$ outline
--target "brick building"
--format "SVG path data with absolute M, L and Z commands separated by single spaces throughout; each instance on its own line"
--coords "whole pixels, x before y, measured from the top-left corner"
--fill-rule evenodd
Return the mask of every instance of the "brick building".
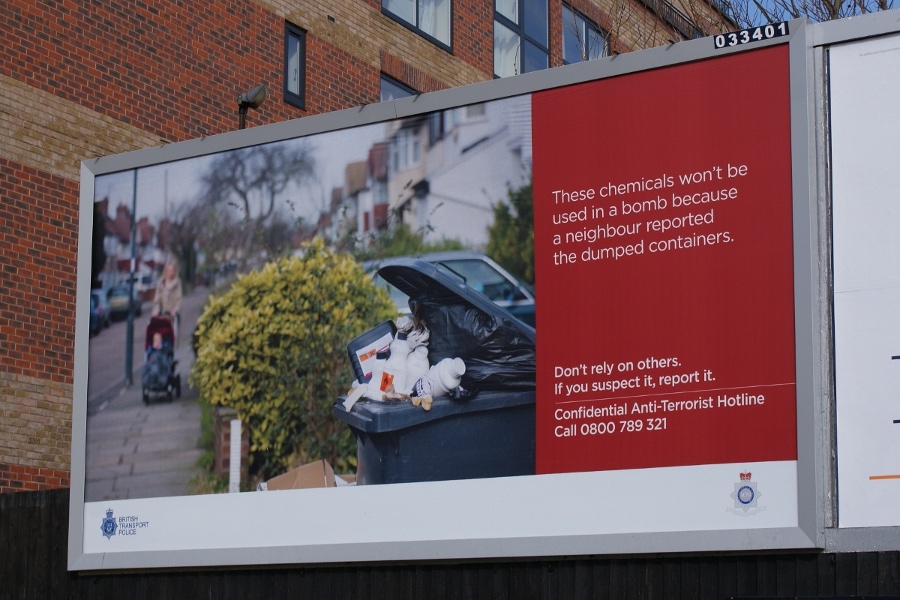
M 433 91 L 537 69 L 699 37 L 732 27 L 714 6 L 700 0 L 500 0 L 434 0 L 418 3 L 389 0 L 226 0 L 204 3 L 120 0 L 54 2 L 9 0 L 0 4 L 0 194 L 0 492 L 62 488 L 69 486 L 75 317 L 75 283 L 80 161 L 224 132 L 238 128 L 237 95 L 260 83 L 269 88 L 269 100 L 247 116 L 250 127 L 381 101 L 402 94 Z

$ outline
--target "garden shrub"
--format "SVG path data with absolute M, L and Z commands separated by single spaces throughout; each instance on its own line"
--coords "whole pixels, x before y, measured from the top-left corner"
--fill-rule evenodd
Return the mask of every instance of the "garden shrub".
M 353 378 L 345 347 L 355 337 L 387 319 L 396 318 L 396 309 L 385 292 L 379 289 L 351 256 L 328 251 L 320 240 L 309 245 L 301 257 L 286 257 L 240 277 L 224 294 L 211 297 L 197 324 L 197 356 L 192 371 L 192 383 L 198 388 L 202 401 L 235 409 L 250 431 L 251 473 L 265 480 L 298 465 L 325 458 L 340 472 L 352 472 L 356 462 L 355 441 L 346 424 L 334 418 L 331 410 L 336 398 L 348 390 Z

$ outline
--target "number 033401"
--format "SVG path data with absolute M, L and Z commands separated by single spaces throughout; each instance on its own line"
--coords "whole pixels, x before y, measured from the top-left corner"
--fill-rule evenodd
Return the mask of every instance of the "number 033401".
M 746 44 L 753 42 L 762 41 L 788 35 L 788 26 L 787 22 L 781 22 L 779 23 L 766 25 L 723 34 L 714 35 L 714 46 L 718 49 Z

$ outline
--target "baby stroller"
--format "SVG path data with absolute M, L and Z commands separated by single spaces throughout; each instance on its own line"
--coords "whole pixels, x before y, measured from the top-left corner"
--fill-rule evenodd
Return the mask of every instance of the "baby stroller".
M 142 374 L 142 394 L 143 402 L 148 405 L 153 397 L 164 396 L 170 402 L 173 398 L 180 398 L 181 392 L 181 375 L 176 373 L 177 360 L 174 360 L 175 332 L 171 316 L 166 315 L 152 316 L 145 333 L 145 342 L 146 360 Z

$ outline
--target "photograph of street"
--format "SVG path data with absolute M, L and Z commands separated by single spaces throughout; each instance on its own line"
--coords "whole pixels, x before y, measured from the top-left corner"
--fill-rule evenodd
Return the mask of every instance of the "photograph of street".
M 409 311 L 406 300 L 384 296 L 365 302 L 369 312 L 355 311 L 355 321 L 345 319 L 334 357 L 312 358 L 315 372 L 334 372 L 327 381 L 267 375 L 266 389 L 249 398 L 234 396 L 235 380 L 222 380 L 221 373 L 250 372 L 247 362 L 229 363 L 235 345 L 243 347 L 254 325 L 267 318 L 268 336 L 290 336 L 292 326 L 259 314 L 254 306 L 231 312 L 243 291 L 273 285 L 268 273 L 321 266 L 342 288 L 359 277 L 375 295 L 374 272 L 387 258 L 446 250 L 459 253 L 441 257 L 472 262 L 492 279 L 481 284 L 475 274 L 466 273 L 470 284 L 493 299 L 528 325 L 534 325 L 533 268 L 514 263 L 512 275 L 488 257 L 503 252 L 509 231 L 491 231 L 497 216 L 527 224 L 518 230 L 531 232 L 531 166 L 530 97 L 523 96 L 99 176 L 95 183 L 85 498 L 87 502 L 224 492 L 223 449 L 210 444 L 224 410 L 243 418 L 250 451 L 241 461 L 243 490 L 297 465 L 324 459 L 352 482 L 357 468 L 356 445 L 347 425 L 331 416 L 331 404 L 352 383 L 345 345 L 367 329 Z M 173 362 L 168 377 L 156 387 L 147 379 L 156 347 L 155 318 L 176 314 L 174 339 L 158 341 Z M 177 305 L 166 306 L 177 281 Z M 232 342 L 213 341 L 228 329 Z M 256 408 L 268 403 L 282 408 L 267 410 Z M 295 349 L 305 344 L 301 336 L 290 347 Z M 329 298 L 319 298 L 317 307 L 330 304 Z M 249 325 L 237 332 L 233 322 Z M 320 290 L 331 289 L 320 279 Z

